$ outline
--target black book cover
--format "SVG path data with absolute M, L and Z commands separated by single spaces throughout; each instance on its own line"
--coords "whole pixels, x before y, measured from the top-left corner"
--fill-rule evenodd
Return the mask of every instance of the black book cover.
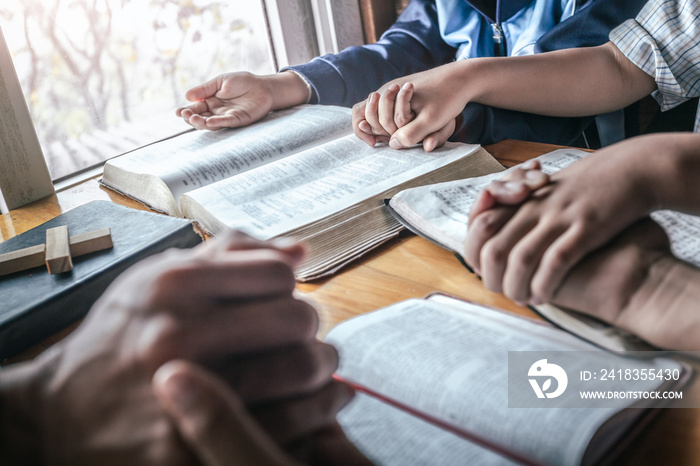
M 85 256 L 73 258 L 74 269 L 67 273 L 50 275 L 44 266 L 0 277 L 0 360 L 42 341 L 85 315 L 92 305 L 119 274 L 139 260 L 172 247 L 183 248 L 192 247 L 201 242 L 200 236 L 195 233 L 189 221 L 129 208 L 105 201 L 94 201 L 69 211 L 37 227 L 0 244 L 0 254 L 45 243 L 45 230 L 67 224 L 70 236 L 110 227 L 114 246 L 111 250 L 99 251 Z

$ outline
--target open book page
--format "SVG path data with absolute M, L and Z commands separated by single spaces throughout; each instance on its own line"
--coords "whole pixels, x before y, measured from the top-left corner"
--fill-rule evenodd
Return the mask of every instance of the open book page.
M 248 127 L 215 131 L 191 131 L 178 136 L 137 150 L 109 161 L 105 166 L 103 184 L 131 196 L 148 204 L 153 208 L 172 214 L 173 206 L 182 194 L 280 159 L 304 149 L 352 132 L 350 109 L 330 106 L 303 106 L 271 113 L 263 120 Z M 161 200 L 160 205 L 153 205 L 153 184 L 157 184 L 162 195 L 169 197 L 168 202 Z M 124 173 L 139 174 L 125 178 Z
M 393 197 L 390 202 L 391 207 L 410 225 L 433 240 L 455 252 L 463 255 L 463 248 L 467 235 L 469 212 L 480 191 L 493 181 L 502 177 L 507 171 L 475 178 L 442 183 L 406 190 Z M 573 149 L 561 149 L 539 157 L 543 172 L 552 173 L 588 155 L 586 152 Z
M 376 465 L 456 465 L 460 464 L 469 465 L 499 466 L 518 463 L 478 445 L 467 441 L 462 437 L 369 395 L 357 392 L 352 402 L 339 413 L 338 420 L 349 440 L 354 444 Z
M 666 210 L 651 213 L 651 218 L 661 225 L 669 236 L 672 252 L 679 258 L 692 264 L 696 267 L 700 267 L 700 217 L 667 210 Z
M 497 311 L 444 297 L 428 300 L 408 300 L 346 322 L 333 329 L 325 340 L 337 347 L 340 354 L 339 377 L 448 424 L 486 439 L 499 448 L 509 450 L 540 464 L 579 464 L 593 435 L 603 423 L 617 412 L 632 404 L 632 400 L 617 400 L 606 408 L 509 408 L 508 351 L 570 351 L 564 366 L 569 376 L 569 390 L 578 390 L 574 374 L 591 367 L 609 367 L 617 360 L 644 368 L 679 368 L 680 364 L 668 359 L 642 360 L 626 360 L 602 351 L 562 331 Z M 364 413 L 352 408 L 340 415 L 341 424 L 352 441 L 369 457 L 387 458 L 387 464 L 396 464 L 389 460 L 419 439 L 404 437 L 399 428 L 390 441 L 378 442 L 364 422 Z M 639 390 L 653 389 L 661 385 L 658 380 L 636 386 Z M 624 390 L 624 382 L 617 380 L 606 386 L 611 390 Z M 515 397 L 534 397 L 532 390 L 524 390 Z M 527 367 L 522 376 L 527 378 Z
M 404 189 L 454 179 L 460 179 L 471 176 L 478 176 L 500 170 L 502 166 L 487 152 L 481 148 L 470 153 L 464 158 L 399 184 L 350 206 L 326 216 L 319 220 L 285 232 L 284 236 L 303 242 L 307 248 L 308 254 L 296 272 L 297 280 L 301 281 L 318 278 L 333 273 L 343 266 L 398 234 L 404 228 L 389 211 L 383 202 Z
M 272 238 L 351 206 L 425 173 L 446 165 L 479 150 L 479 146 L 449 143 L 442 148 L 428 153 L 419 148 L 398 151 L 386 147 L 372 148 L 352 134 L 307 150 L 281 160 L 276 163 L 263 166 L 240 175 L 202 188 L 184 195 L 181 200 L 183 214 L 200 222 L 207 230 L 216 233 L 225 227 L 237 228 L 262 239 Z
M 470 179 L 447 182 L 405 190 L 392 198 L 390 205 L 408 223 L 429 238 L 457 253 L 463 254 L 463 245 L 466 240 L 470 208 L 480 191 L 494 180 L 501 178 L 507 171 Z M 700 217 L 665 210 L 652 213 L 651 217 L 664 228 L 671 241 L 672 249 L 676 256 L 700 268 Z M 537 157 L 544 172 L 551 174 L 591 154 L 584 151 L 573 149 L 560 149 Z
M 4 213 L 54 193 L 53 183 L 46 164 L 24 96 L 17 77 L 10 53 L 1 30 L 0 31 L 0 194 L 0 212 Z

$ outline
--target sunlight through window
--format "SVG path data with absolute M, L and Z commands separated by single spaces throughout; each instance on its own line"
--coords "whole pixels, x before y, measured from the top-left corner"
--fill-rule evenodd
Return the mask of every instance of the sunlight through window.
M 179 132 L 188 128 L 174 114 L 174 109 L 185 103 L 184 96 L 187 89 L 226 71 L 247 70 L 258 73 L 271 73 L 273 68 L 261 2 L 198 0 L 74 0 L 70 2 L 58 0 L 4 0 L 0 5 L 0 19 L 53 179 L 60 178 L 130 150 Z

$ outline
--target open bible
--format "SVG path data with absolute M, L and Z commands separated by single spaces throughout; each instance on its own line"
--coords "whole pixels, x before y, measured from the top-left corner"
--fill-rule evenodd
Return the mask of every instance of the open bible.
M 563 465 L 593 464 L 614 457 L 655 412 L 661 400 L 621 399 L 594 400 L 585 398 L 581 392 L 660 391 L 678 391 L 690 377 L 691 369 L 686 364 L 667 358 L 640 359 L 626 358 L 604 351 L 547 324 L 441 295 L 434 295 L 426 299 L 407 300 L 342 323 L 329 332 L 326 341 L 339 349 L 340 361 L 337 377 L 357 387 L 356 397 L 337 417 L 347 436 L 374 464 L 389 465 L 424 464 L 518 464 Z M 545 377 L 537 384 L 547 393 L 561 392 L 557 397 L 539 398 L 529 379 L 536 364 L 546 357 L 568 376 L 547 382 Z M 601 381 L 604 369 L 663 374 L 662 379 L 629 382 L 619 377 Z M 581 377 L 586 371 L 597 371 L 597 379 Z
M 503 172 L 475 178 L 442 183 L 405 190 L 392 198 L 389 204 L 395 215 L 412 231 L 461 256 L 466 239 L 470 208 L 480 191 L 494 180 L 503 176 Z M 649 345 L 628 333 L 589 316 L 550 305 L 539 305 L 531 307 L 550 322 L 602 347 L 615 352 L 650 349 Z M 678 257 L 700 268 L 700 218 L 676 212 L 666 210 L 652 213 L 651 217 L 664 228 L 670 239 L 673 253 Z M 538 157 L 544 172 L 551 174 L 587 156 L 589 152 L 573 149 L 560 149 Z
M 482 175 L 501 169 L 497 161 L 479 146 L 451 143 L 440 149 L 429 153 L 419 148 L 398 151 L 385 147 L 371 148 L 352 134 L 350 109 L 326 106 L 303 106 L 273 113 L 260 122 L 245 128 L 213 132 L 191 131 L 111 160 L 105 165 L 102 183 L 161 212 L 193 219 L 208 233 L 215 234 L 227 228 L 239 229 L 262 239 L 289 237 L 305 242 L 308 250 L 307 258 L 297 272 L 297 278 L 303 281 L 327 274 L 397 234 L 403 227 L 386 211 L 382 201 L 403 189 L 443 181 Z

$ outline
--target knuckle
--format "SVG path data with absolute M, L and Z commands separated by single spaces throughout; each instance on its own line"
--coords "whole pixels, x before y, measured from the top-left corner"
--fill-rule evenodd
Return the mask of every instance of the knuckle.
M 488 210 L 483 212 L 470 222 L 470 226 L 481 234 L 487 237 L 491 237 L 500 231 L 501 223 L 497 212 L 493 210 Z
M 553 245 L 546 253 L 543 261 L 544 270 L 553 272 L 556 271 L 561 271 L 571 263 L 574 258 L 574 251 L 568 247 Z
M 552 281 L 544 281 L 536 277 L 531 284 L 531 288 L 533 295 L 537 297 L 545 300 L 549 300 L 550 288 L 552 285 Z
M 334 371 L 337 366 L 337 355 L 332 347 L 329 345 L 318 343 L 302 352 L 302 355 L 296 363 L 295 366 L 303 386 L 307 390 L 316 390 L 329 382 Z
M 522 244 L 518 244 L 512 250 L 508 258 L 508 266 L 513 269 L 514 273 L 519 274 L 533 267 L 533 263 L 537 261 L 538 258 L 535 250 Z
M 286 290 L 291 293 L 294 289 L 296 284 L 293 270 L 291 266 L 287 261 L 287 256 L 282 253 L 282 252 L 274 250 L 267 250 L 268 257 L 264 268 L 264 272 L 267 280 L 280 284 Z
M 402 112 L 397 112 L 394 117 L 396 122 L 398 126 L 403 126 L 411 122 L 412 120 L 412 116 L 404 113 Z
M 287 315 L 293 320 L 295 329 L 301 338 L 306 341 L 315 339 L 319 324 L 319 318 L 315 309 L 309 304 L 303 301 L 296 299 L 295 298 L 287 310 Z
M 403 136 L 404 143 L 407 147 L 418 143 L 421 139 L 419 131 L 416 127 L 412 127 L 406 126 L 404 128 L 402 136 Z
M 183 289 L 186 289 L 194 274 L 196 274 L 201 260 L 193 259 L 187 263 L 179 263 L 182 258 L 182 253 L 178 251 L 168 252 L 166 259 L 172 261 L 168 268 L 162 271 L 154 278 L 152 288 L 152 295 L 155 302 L 152 304 L 156 305 L 164 298 L 170 297 L 174 294 L 181 293 Z
M 490 264 L 496 266 L 502 264 L 504 264 L 508 257 L 508 249 L 504 245 L 499 242 L 495 241 L 489 241 L 482 249 L 482 263 Z
M 150 319 L 148 323 L 144 326 L 141 336 L 136 346 L 136 359 L 148 367 L 156 367 L 168 360 L 178 357 L 183 344 L 184 334 L 183 329 L 174 317 L 168 314 L 161 314 Z

